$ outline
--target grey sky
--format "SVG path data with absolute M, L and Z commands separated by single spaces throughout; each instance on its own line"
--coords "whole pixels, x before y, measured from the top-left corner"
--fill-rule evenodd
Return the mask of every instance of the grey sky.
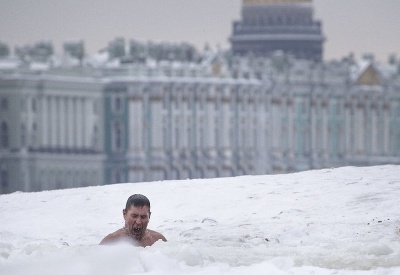
M 86 52 L 93 53 L 106 46 L 108 42 L 116 37 L 124 37 L 127 41 L 131 39 L 178 42 L 190 42 L 201 50 L 207 42 L 213 47 L 219 45 L 223 48 L 229 47 L 228 39 L 231 33 L 232 21 L 240 18 L 241 0 L 74 0 L 0 0 L 0 40 L 5 42 L 12 47 L 18 45 L 31 44 L 40 40 L 52 40 L 57 52 L 61 52 L 62 41 L 73 39 L 84 39 Z M 386 61 L 389 54 L 394 53 L 400 58 L 400 22 L 398 15 L 400 8 L 400 0 L 314 0 L 315 18 L 322 21 L 324 33 L 327 39 L 325 45 L 325 59 L 340 58 L 353 51 L 358 58 L 364 53 L 374 53 L 377 59 Z

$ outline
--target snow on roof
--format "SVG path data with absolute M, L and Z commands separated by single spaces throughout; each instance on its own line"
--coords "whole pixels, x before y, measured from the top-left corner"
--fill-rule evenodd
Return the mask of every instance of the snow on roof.
M 37 62 L 33 62 L 29 65 L 29 69 L 33 71 L 46 71 L 50 69 L 50 65 L 47 63 Z
M 21 62 L 17 60 L 4 59 L 0 59 L 0 70 L 5 71 L 14 70 L 18 69 L 21 64 Z

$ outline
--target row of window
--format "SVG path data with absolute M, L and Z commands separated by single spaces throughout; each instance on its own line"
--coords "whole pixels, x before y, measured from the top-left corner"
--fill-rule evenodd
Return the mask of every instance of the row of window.
M 287 16 L 283 16 L 277 15 L 275 16 L 254 16 L 251 18 L 245 18 L 244 22 L 246 25 L 255 26 L 267 26 L 265 25 L 274 26 L 280 26 L 285 25 L 290 26 L 311 25 L 313 21 L 309 18 L 299 17 Z
M 0 148 L 4 149 L 9 147 L 9 137 L 10 133 L 8 124 L 7 123 L 3 121 L 0 125 Z M 32 129 L 30 139 L 30 145 L 34 147 L 38 146 L 38 128 L 36 123 L 32 123 Z M 99 143 L 99 131 L 97 126 L 95 125 L 93 128 L 92 138 L 91 141 L 91 145 L 90 145 L 92 149 L 98 149 Z M 20 133 L 20 137 L 21 147 L 26 147 L 24 146 L 28 145 L 27 130 L 25 124 L 21 124 Z
M 5 111 L 9 110 L 9 99 L 6 97 L 1 97 L 0 100 L 0 111 Z M 38 103 L 36 98 L 32 98 L 31 102 L 30 100 L 31 107 L 30 110 L 34 113 L 36 113 L 38 108 L 37 107 Z M 20 110 L 23 111 L 27 111 L 27 104 L 29 101 L 26 99 L 21 99 L 20 104 Z M 50 105 L 52 100 L 58 101 L 57 100 L 62 99 L 62 97 L 54 97 L 48 96 L 47 99 L 48 105 Z M 93 108 L 93 113 L 96 114 L 98 113 L 98 103 L 94 100 L 92 110 Z M 71 100 L 75 101 L 78 100 L 74 98 Z M 65 102 L 67 102 L 66 99 Z
M 3 97 L 1 98 L 0 99 L 0 111 L 5 111 L 9 110 L 9 100 L 7 97 Z M 20 110 L 22 111 L 26 111 L 27 109 L 27 103 L 26 99 L 21 99 L 20 104 Z M 33 98 L 31 102 L 31 108 L 32 112 L 36 112 L 37 110 L 37 103 L 35 98 Z

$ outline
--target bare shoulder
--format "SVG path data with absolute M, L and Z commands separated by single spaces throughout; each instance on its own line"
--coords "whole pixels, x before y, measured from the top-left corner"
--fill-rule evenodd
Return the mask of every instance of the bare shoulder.
M 148 231 L 152 237 L 155 241 L 161 240 L 165 242 L 168 240 L 162 235 L 162 234 L 156 231 L 152 230 L 148 230 Z
M 100 245 L 109 244 L 113 243 L 119 240 L 125 236 L 125 233 L 123 229 L 120 229 L 114 232 L 109 234 L 105 237 L 103 239 L 100 243 Z

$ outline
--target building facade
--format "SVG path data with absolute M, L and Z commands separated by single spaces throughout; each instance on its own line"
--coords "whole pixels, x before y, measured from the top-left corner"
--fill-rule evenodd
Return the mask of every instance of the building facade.
M 246 112 L 232 103 L 237 101 L 250 106 L 256 103 L 250 95 L 262 93 L 261 81 L 253 79 L 235 79 L 230 77 L 213 75 L 210 68 L 203 69 L 163 67 L 152 68 L 146 65 L 130 65 L 112 69 L 97 69 L 88 73 L 85 69 L 36 71 L 20 69 L 0 73 L 1 129 L 0 165 L 1 169 L 1 193 L 20 191 L 35 191 L 126 182 L 225 176 L 257 173 L 257 163 L 261 163 L 256 155 L 256 146 L 250 141 L 255 133 L 257 117 L 247 118 L 253 107 Z M 243 132 L 242 138 L 236 138 L 234 133 L 239 130 Z
M 268 99 L 265 104 L 266 129 L 268 133 L 266 136 L 269 165 L 272 173 L 295 171 L 319 168 L 353 165 L 399 164 L 400 131 L 399 124 L 399 94 L 400 88 L 399 75 L 400 69 L 398 63 L 388 64 L 377 64 L 374 60 L 368 59 L 356 61 L 349 58 L 341 61 L 321 62 L 294 59 L 279 52 L 268 58 L 234 57 L 231 66 L 233 75 L 253 75 L 262 81 Z
M 89 78 L 39 74 L 31 72 L 0 74 L 0 97 L 1 105 L 0 112 L 1 136 L 0 155 L 1 193 L 7 193 L 15 191 L 34 191 L 93 185 L 96 182 L 103 182 L 103 169 L 105 157 L 103 147 L 104 117 L 102 111 L 102 85 L 97 79 Z
M 350 165 L 400 164 L 400 72 L 398 63 L 381 65 L 372 60 L 319 62 L 296 58 L 276 52 L 271 57 L 257 58 L 238 56 L 212 58 L 209 64 L 186 64 L 168 63 L 148 64 L 126 64 L 110 68 L 104 67 L 95 69 L 79 68 L 64 70 L 48 69 L 40 72 L 18 68 L 0 72 L 0 192 L 34 191 L 123 182 L 137 182 L 175 179 L 225 177 L 242 175 L 280 173 Z
M 262 103 L 258 99 L 263 95 L 261 82 L 256 80 L 211 78 L 162 78 L 158 77 L 145 79 L 130 77 L 124 79 L 118 78 L 112 80 L 105 88 L 106 98 L 106 108 L 112 113 L 106 123 L 106 128 L 110 135 L 108 177 L 109 182 L 127 181 L 134 182 L 173 179 L 225 177 L 247 174 L 268 173 L 265 156 L 256 152 L 264 140 L 257 140 L 257 129 L 262 125 L 262 116 L 257 116 L 256 111 Z M 118 102 L 124 102 L 123 106 Z
M 282 51 L 286 54 L 290 54 L 297 58 L 322 61 L 324 37 L 322 33 L 321 22 L 313 20 L 313 9 L 311 0 L 243 0 L 242 13 L 242 20 L 233 22 L 233 32 L 230 39 L 233 53 L 237 55 L 245 55 L 251 53 L 257 56 L 271 56 L 274 52 L 278 50 Z

